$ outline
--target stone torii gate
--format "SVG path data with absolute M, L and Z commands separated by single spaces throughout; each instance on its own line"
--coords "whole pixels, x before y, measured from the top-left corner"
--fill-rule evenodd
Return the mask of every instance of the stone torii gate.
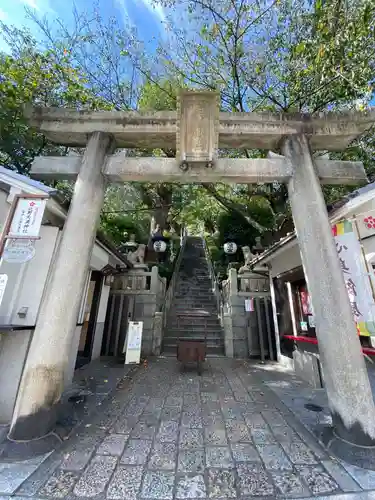
M 180 95 L 177 112 L 95 112 L 48 108 L 34 108 L 28 111 L 29 122 L 57 144 L 86 148 L 83 157 L 39 157 L 33 162 L 32 175 L 41 179 L 76 179 L 74 193 L 59 250 L 41 309 L 20 385 L 9 436 L 12 440 L 28 440 L 42 437 L 51 431 L 55 422 L 54 410 L 62 393 L 64 368 L 69 356 L 71 343 L 107 181 L 112 182 L 132 181 L 259 183 L 283 182 L 288 185 L 289 197 L 306 275 L 316 317 L 316 327 L 330 408 L 333 418 L 335 433 L 344 440 L 357 445 L 375 445 L 375 412 L 368 376 L 328 218 L 320 184 L 354 184 L 367 179 L 361 163 L 312 159 L 311 150 L 341 151 L 375 122 L 374 113 L 352 114 L 328 114 L 318 118 L 288 114 L 219 113 L 218 94 L 204 91 L 183 91 Z M 131 158 L 111 155 L 115 148 L 176 148 L 176 158 Z M 218 147 L 224 148 L 281 150 L 282 155 L 271 154 L 268 159 L 240 159 L 218 158 Z

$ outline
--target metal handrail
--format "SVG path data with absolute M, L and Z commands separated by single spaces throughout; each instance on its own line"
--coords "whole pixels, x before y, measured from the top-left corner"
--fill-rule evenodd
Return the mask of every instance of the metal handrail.
M 205 249 L 206 258 L 208 263 L 209 271 L 211 279 L 217 302 L 217 309 L 219 313 L 219 316 L 222 320 L 223 316 L 223 302 L 222 297 L 217 279 L 212 263 L 212 261 L 207 245 L 206 239 L 202 236 L 204 251 Z
M 180 266 L 184 248 L 186 244 L 187 235 L 185 231 L 181 239 L 181 243 L 178 255 L 174 262 L 174 269 L 165 297 L 164 304 L 162 308 L 163 320 L 163 328 L 166 326 L 167 318 L 171 305 L 174 294 L 174 290 L 175 288 L 178 270 Z

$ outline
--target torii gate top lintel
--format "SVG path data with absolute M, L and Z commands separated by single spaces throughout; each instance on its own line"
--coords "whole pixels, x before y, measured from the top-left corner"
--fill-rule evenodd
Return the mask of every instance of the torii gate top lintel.
M 311 149 L 333 151 L 345 149 L 351 141 L 361 134 L 375 122 L 375 110 L 362 113 L 330 113 L 316 117 L 298 114 L 246 113 L 232 113 L 220 112 L 218 94 L 214 92 L 182 90 L 179 95 L 176 111 L 143 112 L 99 111 L 80 111 L 57 108 L 31 108 L 26 112 L 30 122 L 51 140 L 63 145 L 85 147 L 91 134 L 98 132 L 112 136 L 115 146 L 121 148 L 164 148 L 176 150 L 176 158 L 121 157 L 110 154 L 102 173 L 112 182 L 138 181 L 153 182 L 162 179 L 166 182 L 225 182 L 229 183 L 286 182 L 292 175 L 290 163 L 282 156 L 265 159 L 218 158 L 218 149 L 265 149 L 271 151 L 277 149 L 286 137 L 301 135 L 307 136 Z M 355 184 L 367 179 L 361 162 L 341 162 L 318 159 L 316 165 L 319 178 L 322 184 Z M 73 179 L 78 175 L 81 159 L 77 157 L 40 157 L 34 161 L 31 172 L 36 177 L 42 179 L 60 178 Z
M 204 91 L 182 91 L 179 97 L 177 111 L 79 111 L 70 109 L 53 107 L 30 107 L 25 109 L 25 115 L 31 124 L 45 134 L 52 142 L 71 147 L 84 147 L 87 143 L 88 134 L 99 131 L 113 135 L 118 148 L 170 148 L 176 145 L 176 135 L 183 112 L 187 110 L 195 115 L 195 124 L 198 113 L 202 117 L 206 113 L 207 122 L 212 122 L 206 110 L 211 110 L 211 116 L 215 119 L 218 136 L 218 144 L 221 148 L 256 149 L 274 150 L 282 138 L 289 135 L 304 134 L 309 137 L 310 145 L 313 150 L 339 151 L 344 149 L 357 137 L 362 134 L 375 123 L 375 108 L 362 112 L 329 112 L 314 116 L 306 114 L 286 113 L 219 112 L 217 93 Z

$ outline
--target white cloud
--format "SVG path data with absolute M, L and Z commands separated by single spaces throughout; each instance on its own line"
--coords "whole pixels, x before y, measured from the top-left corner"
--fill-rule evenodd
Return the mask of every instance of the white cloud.
M 161 20 L 159 21 L 165 22 L 166 20 L 166 16 L 163 7 L 158 3 L 152 1 L 154 0 L 136 0 L 138 4 L 139 3 L 142 3 L 149 11 L 150 12 L 155 15 Z
M 130 18 L 129 12 L 126 5 L 126 0 L 115 0 L 115 2 L 118 6 L 122 14 L 123 19 L 125 23 L 129 22 Z
M 21 0 L 25 5 L 34 9 L 40 11 L 40 8 L 37 3 L 36 0 Z
M 0 21 L 5 21 L 3 22 L 7 21 L 8 17 L 8 16 L 5 11 L 0 8 Z

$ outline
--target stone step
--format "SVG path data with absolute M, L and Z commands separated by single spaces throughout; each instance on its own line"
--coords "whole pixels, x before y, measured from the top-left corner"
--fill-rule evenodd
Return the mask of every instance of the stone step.
M 207 345 L 206 349 L 207 351 L 207 355 L 220 356 L 224 355 L 224 344 L 223 346 L 215 345 Z M 164 344 L 163 349 L 163 353 L 177 355 L 177 343 L 175 344 Z
M 170 331 L 169 333 L 164 335 L 164 342 L 177 342 L 178 339 L 182 340 L 185 339 L 189 340 L 193 339 L 206 340 L 211 343 L 216 344 L 223 344 L 223 338 L 221 335 L 213 334 L 214 333 L 206 334 L 199 332 L 186 331 L 184 332 Z
M 187 324 L 197 326 L 220 326 L 220 320 L 218 316 L 213 316 L 204 318 L 204 317 L 201 318 L 197 317 L 193 318 L 187 317 L 182 317 L 177 314 L 169 314 L 168 317 L 167 323 L 171 325 L 174 324 L 183 324 L 183 325 Z
M 188 314 L 193 311 L 197 311 L 198 310 L 203 311 L 213 318 L 219 318 L 218 312 L 216 306 L 212 305 L 204 305 L 197 303 L 189 303 L 185 302 L 184 304 L 174 304 L 171 309 L 169 313 L 169 317 L 173 317 L 180 316 L 184 314 Z
M 220 326 L 213 328 L 195 328 L 191 326 L 182 327 L 173 325 L 167 324 L 165 331 L 165 336 L 173 336 L 178 337 L 183 336 L 200 335 L 204 336 L 205 334 L 211 338 L 220 338 L 224 335 L 222 329 Z

